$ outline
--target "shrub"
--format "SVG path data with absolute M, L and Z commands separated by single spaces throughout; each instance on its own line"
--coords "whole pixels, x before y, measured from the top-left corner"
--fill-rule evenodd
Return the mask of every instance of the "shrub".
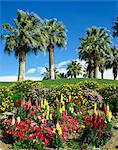
M 82 88 L 84 90 L 90 89 L 95 90 L 99 87 L 99 84 L 95 81 L 86 81 L 78 83 L 78 87 L 79 85 L 81 89 Z
M 29 97 L 31 96 L 30 91 L 34 91 L 33 90 L 42 88 L 44 86 L 39 82 L 30 80 L 26 80 L 21 82 L 16 82 L 15 84 L 10 86 L 10 88 L 13 92 L 13 100 L 15 101 L 20 99 L 21 98 L 25 98 L 26 100 L 33 97 Z
M 78 85 L 70 84 L 65 84 L 63 85 L 59 85 L 55 87 L 54 86 L 51 90 L 52 92 L 51 93 L 52 99 L 56 99 L 57 96 L 60 100 L 61 95 L 63 94 L 64 101 L 67 101 L 69 99 L 69 95 L 71 95 L 74 103 L 75 102 L 78 100 L 78 96 L 81 95 L 82 97 L 83 91 Z
M 4 86 L 0 86 L 0 112 L 3 112 L 12 108 L 14 104 L 12 100 L 13 93 L 11 92 L 9 88 Z
M 104 102 L 109 104 L 112 112 L 118 112 L 117 106 L 118 100 L 118 96 L 117 98 L 118 94 L 118 85 L 108 84 L 110 85 L 106 85 L 100 86 L 100 88 L 96 90 L 100 93 L 99 94 L 103 97 Z
M 111 138 L 112 132 L 112 127 L 110 123 L 107 119 L 105 116 L 105 118 L 95 114 L 94 114 L 90 116 L 86 116 L 84 119 L 85 128 L 82 135 L 81 134 L 80 141 L 81 143 L 85 143 L 93 146 L 98 147 L 105 145 L 106 141 Z
M 88 89 L 90 90 L 84 90 L 83 92 L 83 96 L 86 100 L 87 99 L 88 103 L 88 107 L 89 109 L 94 106 L 92 105 L 95 103 L 97 103 L 98 108 L 101 108 L 103 103 L 103 102 L 102 98 L 103 100 L 102 96 L 95 91 Z

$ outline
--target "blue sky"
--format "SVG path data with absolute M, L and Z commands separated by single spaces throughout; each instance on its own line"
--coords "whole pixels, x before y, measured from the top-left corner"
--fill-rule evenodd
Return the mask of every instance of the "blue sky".
M 19 9 L 30 12 L 34 12 L 39 15 L 42 19 L 46 19 L 57 18 L 58 21 L 63 22 L 66 27 L 67 31 L 68 29 L 67 36 L 67 45 L 66 49 L 61 49 L 55 48 L 54 56 L 55 60 L 55 64 L 59 69 L 61 71 L 65 71 L 66 64 L 70 62 L 70 60 L 77 59 L 78 59 L 78 53 L 76 50 L 79 46 L 79 38 L 85 35 L 85 29 L 89 27 L 89 29 L 93 25 L 99 27 L 105 27 L 110 31 L 109 34 L 112 34 L 112 25 L 115 19 L 118 14 L 118 2 L 116 1 L 61 1 L 48 1 L 50 0 L 44 1 L 46 0 L 40 1 L 37 0 L 33 1 L 29 0 L 21 1 L 0 1 L 1 10 L 0 15 L 0 25 L 4 23 L 8 23 L 12 25 L 14 25 L 13 20 L 16 16 L 16 10 Z M 48 66 L 48 54 L 47 52 L 45 56 L 40 52 L 39 53 L 36 57 L 34 54 L 29 54 L 27 55 L 26 66 L 26 77 L 33 77 L 38 79 L 43 71 L 45 66 Z M 14 77 L 16 78 L 18 67 L 18 60 L 13 56 L 15 55 L 8 56 L 8 55 L 4 53 L 4 44 L 0 44 L 0 79 L 5 78 L 6 81 L 9 77 L 13 78 Z M 112 76 L 110 72 L 111 71 L 107 72 L 105 76 L 109 78 Z M 113 39 L 113 43 L 118 44 L 117 39 Z M 82 62 L 82 65 L 84 65 L 84 62 Z

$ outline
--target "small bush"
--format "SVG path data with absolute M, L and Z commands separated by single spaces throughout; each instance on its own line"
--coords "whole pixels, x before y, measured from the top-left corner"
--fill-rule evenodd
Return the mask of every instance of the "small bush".
M 33 91 L 33 90 L 42 88 L 43 86 L 40 82 L 29 80 L 25 80 L 27 81 L 17 82 L 13 85 L 12 84 L 10 88 L 13 92 L 13 100 L 15 101 L 21 99 L 19 98 L 23 98 L 28 99 L 33 97 L 29 97 L 32 95 L 28 93 L 31 91 Z
M 81 137 L 80 136 L 80 141 L 81 143 L 85 143 L 90 145 L 92 146 L 99 147 L 105 145 L 106 141 L 111 138 L 112 134 L 112 127 L 110 123 L 111 122 L 108 122 L 107 118 L 101 117 L 98 115 L 94 114 L 90 116 L 86 116 L 84 119 L 85 128 Z
M 117 112 L 118 110 L 117 106 L 118 104 L 118 86 L 116 85 L 110 84 L 108 85 L 104 85 L 100 86 L 100 88 L 96 90 L 100 93 L 99 94 L 103 97 L 104 102 L 109 104 L 112 112 Z
M 8 87 L 2 86 L 0 86 L 0 112 L 2 112 L 7 111 L 7 110 L 12 108 L 13 107 L 13 103 L 12 98 L 13 94 Z
M 71 95 L 74 102 L 76 102 L 78 100 L 78 96 L 83 94 L 83 91 L 78 85 L 74 84 L 76 85 L 72 84 L 63 84 L 65 85 L 60 85 L 52 88 L 51 90 L 52 92 L 51 91 L 52 97 L 53 99 L 57 97 L 60 99 L 61 95 L 62 94 L 63 94 L 64 100 L 67 101 L 69 97 L 69 95 Z
M 95 102 L 99 108 L 101 108 L 103 103 L 103 102 L 102 98 L 103 100 L 102 96 L 95 91 L 88 89 L 90 90 L 84 90 L 83 92 L 83 96 L 86 100 L 87 99 L 89 106 L 90 107 L 91 106 L 92 107 Z
M 81 89 L 82 88 L 84 90 L 89 89 L 96 90 L 99 86 L 99 84 L 95 81 L 86 81 L 78 83 L 78 87 L 79 85 Z

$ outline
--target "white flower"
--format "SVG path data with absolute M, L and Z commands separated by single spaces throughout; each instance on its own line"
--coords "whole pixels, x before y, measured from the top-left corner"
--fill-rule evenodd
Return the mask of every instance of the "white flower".
M 11 124 L 14 125 L 15 123 L 15 118 L 13 116 Z
M 17 121 L 19 125 L 20 122 L 20 117 L 17 117 Z

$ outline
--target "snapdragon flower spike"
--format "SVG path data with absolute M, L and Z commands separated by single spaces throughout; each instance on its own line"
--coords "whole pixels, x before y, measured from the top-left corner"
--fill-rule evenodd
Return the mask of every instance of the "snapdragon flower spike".
M 19 105 L 19 104 L 18 100 L 16 100 L 15 105 L 17 108 Z
M 70 94 L 69 97 L 68 102 L 71 103 L 72 102 L 72 98 Z
M 22 106 L 26 103 L 25 102 L 22 98 L 19 103 L 20 106 Z
M 26 101 L 25 108 L 27 110 L 32 109 L 32 106 L 30 98 L 27 103 Z
M 38 103 L 38 99 L 36 99 L 35 104 L 36 110 L 37 112 L 39 108 Z
M 107 113 L 107 108 L 105 103 L 104 105 L 104 110 L 105 116 Z

